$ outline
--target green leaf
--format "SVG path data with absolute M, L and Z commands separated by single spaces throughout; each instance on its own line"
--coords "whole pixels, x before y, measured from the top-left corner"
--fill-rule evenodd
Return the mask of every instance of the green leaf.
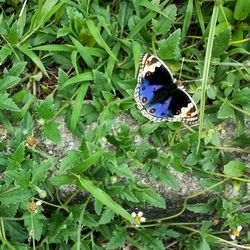
M 16 185 L 22 187 L 24 189 L 28 189 L 30 181 L 30 175 L 31 177 L 30 171 L 27 171 L 23 169 L 13 170 L 13 169 L 9 171 L 5 171 L 5 173 L 6 177 L 11 178 L 14 182 L 15 180 Z
M 167 60 L 171 59 L 174 60 L 178 60 L 180 57 L 180 51 L 179 46 L 181 31 L 182 30 L 178 29 L 170 35 L 167 39 L 164 39 L 159 42 L 159 49 L 158 56 L 163 60 Z
M 60 125 L 59 123 L 51 122 L 52 123 L 45 124 L 43 128 L 43 136 L 48 139 L 57 144 L 59 144 L 61 141 Z
M 114 59 L 117 60 L 116 56 L 114 54 L 109 47 L 101 35 L 99 31 L 99 30 L 96 25 L 91 19 L 87 19 L 86 23 L 89 30 L 89 31 L 98 44 L 105 49 L 110 56 Z
M 16 47 L 18 48 L 18 49 L 32 60 L 34 63 L 43 73 L 45 75 L 48 77 L 49 77 L 47 72 L 41 60 L 30 48 L 23 46 L 20 45 Z
M 171 187 L 173 190 L 178 191 L 179 189 L 179 183 L 177 181 L 175 176 L 167 169 L 163 170 L 159 176 L 160 179 L 162 183 L 167 185 Z
M 94 153 L 89 157 L 82 163 L 81 163 L 72 169 L 72 172 L 79 174 L 85 171 L 92 165 L 105 153 L 105 149 L 102 149 Z
M 21 79 L 19 77 L 13 76 L 7 75 L 9 76 L 7 76 L 0 80 L 0 92 L 4 92 L 2 91 L 6 90 L 10 88 L 13 88 L 15 86 L 19 83 Z
M 153 30 L 155 35 L 161 35 L 166 34 L 173 24 L 175 20 L 175 18 L 177 11 L 176 5 L 172 4 L 168 5 L 163 11 L 165 13 L 166 17 L 160 15 L 158 20 L 153 19 L 152 21 L 153 25 Z
M 224 171 L 223 171 L 225 175 L 231 176 L 234 177 L 241 177 L 244 173 L 245 168 L 245 164 L 240 161 L 236 160 L 232 160 L 234 161 L 231 161 L 227 164 L 224 166 Z
M 0 94 L 0 109 L 4 109 L 16 112 L 20 112 L 20 110 L 13 100 L 10 98 L 9 98 L 7 93 L 3 94 Z
M 31 197 L 32 197 L 30 190 L 26 189 L 25 190 L 17 187 L 9 190 L 2 191 L 0 197 L 0 202 L 5 205 L 7 206 L 10 204 L 16 204 L 21 203 L 26 205 Z
M 80 176 L 75 175 L 78 179 L 81 186 L 86 190 L 92 194 L 94 198 L 98 200 L 102 203 L 108 207 L 116 213 L 120 215 L 125 219 L 129 221 L 130 223 L 135 224 L 135 221 L 132 216 L 117 203 L 113 200 L 112 199 L 109 195 L 99 188 L 89 180 Z
M 94 69 L 96 66 L 96 64 L 93 58 L 92 59 L 92 55 L 89 52 L 88 47 L 84 47 L 82 44 L 73 37 L 70 37 L 75 46 L 77 50 L 78 51 L 85 62 L 91 69 Z
M 108 244 L 108 249 L 113 249 L 124 248 L 127 237 L 127 233 L 125 229 L 125 227 L 119 227 L 118 229 L 118 227 L 112 232 L 112 236 Z
M 60 175 L 54 176 L 51 178 L 50 179 L 52 184 L 58 186 L 64 185 L 71 184 L 74 182 L 75 178 L 71 175 L 66 174 L 64 175 Z
M 41 162 L 38 166 L 38 164 L 34 164 L 33 166 L 32 173 L 32 180 L 35 185 L 37 185 L 41 182 L 45 181 L 48 174 L 49 169 L 50 169 L 54 166 L 54 162 L 51 160 Z
M 221 32 L 215 36 L 214 41 L 212 52 L 212 56 L 214 57 L 218 57 L 224 53 L 225 53 L 225 50 L 229 47 L 231 39 L 231 29 L 229 28 L 227 23 L 222 23 L 218 25 L 223 25 L 223 28 Z
M 245 20 L 248 16 L 250 11 L 250 0 L 237 0 L 236 3 L 234 11 L 234 18 L 239 21 Z
M 25 158 L 25 149 L 24 142 L 23 142 L 19 144 L 17 148 L 11 155 L 11 159 L 17 163 L 21 163 Z
M 215 204 L 214 201 L 211 201 L 206 204 L 198 203 L 191 205 L 186 205 L 186 208 L 191 211 L 197 213 L 199 213 L 212 214 L 215 208 Z
M 0 65 L 4 64 L 4 63 L 7 59 L 12 53 L 12 50 L 10 48 L 5 45 L 6 46 L 3 46 L 0 50 Z
M 142 193 L 139 195 L 143 196 L 141 198 L 146 202 L 147 202 L 155 207 L 161 208 L 165 208 L 166 206 L 165 201 L 160 195 L 156 193 L 152 190 L 148 188 L 149 189 L 144 189 Z
M 76 83 L 78 83 L 84 81 L 91 81 L 93 80 L 93 76 L 92 72 L 86 72 L 79 74 L 71 78 L 64 82 L 60 89 L 61 90 L 67 87 Z
M 75 131 L 77 124 L 81 114 L 82 104 L 83 106 L 83 101 L 87 92 L 89 86 L 89 82 L 86 82 L 82 84 L 78 90 L 77 93 L 74 105 L 73 104 L 73 109 L 70 121 L 70 125 L 72 130 Z
M 106 208 L 103 213 L 99 221 L 97 222 L 101 225 L 102 224 L 106 224 L 110 222 L 114 217 L 115 213 L 114 215 L 114 211 L 108 208 Z
M 160 126 L 159 123 L 149 123 L 151 124 L 147 124 L 140 126 L 139 131 L 142 136 L 144 136 L 152 133 L 153 132 Z
M 227 100 L 225 100 L 225 101 L 220 108 L 217 116 L 219 119 L 223 119 L 231 117 L 234 117 L 235 115 L 234 110 L 230 105 L 229 101 Z
M 54 117 L 54 116 L 56 112 L 54 105 L 54 101 L 52 93 L 51 95 L 48 95 L 45 100 L 41 102 L 37 109 L 38 114 L 40 118 L 42 118 L 46 120 L 49 120 Z

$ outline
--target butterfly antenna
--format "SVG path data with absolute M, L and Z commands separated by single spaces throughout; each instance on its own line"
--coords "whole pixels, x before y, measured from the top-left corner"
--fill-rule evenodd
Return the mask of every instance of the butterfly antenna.
M 182 81 L 185 83 L 194 82 L 198 81 L 202 81 L 204 79 L 202 78 L 199 79 L 187 80 Z
M 183 56 L 181 66 L 179 77 L 178 81 L 179 80 L 181 79 L 181 78 L 183 66 L 185 58 Z

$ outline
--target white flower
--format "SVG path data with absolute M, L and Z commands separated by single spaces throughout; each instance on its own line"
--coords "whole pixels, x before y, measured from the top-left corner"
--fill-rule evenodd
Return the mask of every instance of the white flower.
M 231 239 L 233 240 L 237 239 L 235 238 L 240 236 L 240 231 L 242 230 L 242 226 L 237 226 L 237 228 L 229 229 L 229 234 Z
M 137 214 L 134 212 L 131 213 L 131 215 L 134 219 L 135 217 L 135 219 L 140 225 L 141 222 L 145 222 L 146 220 L 145 216 L 144 218 L 143 216 L 143 212 L 139 211 Z

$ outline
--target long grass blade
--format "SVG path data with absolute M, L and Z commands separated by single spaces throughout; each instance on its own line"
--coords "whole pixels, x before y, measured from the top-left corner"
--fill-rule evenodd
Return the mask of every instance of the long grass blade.
M 202 135 L 203 123 L 204 117 L 204 113 L 206 97 L 206 93 L 208 80 L 209 72 L 210 65 L 214 38 L 217 20 L 220 6 L 219 4 L 215 2 L 211 19 L 210 29 L 208 39 L 206 50 L 204 66 L 202 80 L 203 78 L 202 85 L 201 97 L 200 106 L 199 127 L 199 135 L 197 147 L 197 152 L 199 151 L 200 143 Z

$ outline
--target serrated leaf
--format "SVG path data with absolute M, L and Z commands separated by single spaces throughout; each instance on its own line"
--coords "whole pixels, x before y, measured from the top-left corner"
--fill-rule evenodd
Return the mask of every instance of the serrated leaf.
M 0 109 L 4 109 L 16 112 L 20 112 L 20 110 L 13 100 L 10 98 L 9 97 L 7 93 L 0 95 Z
M 52 160 L 48 160 L 40 163 L 39 165 L 37 164 L 34 165 L 32 171 L 32 180 L 35 185 L 38 185 L 38 183 L 45 181 L 46 178 L 48 174 L 48 170 L 54 166 L 54 162 Z
M 127 233 L 124 227 L 120 227 L 116 229 L 112 232 L 112 237 L 109 242 L 108 245 L 108 249 L 112 249 L 123 248 L 125 244 L 125 242 L 127 238 Z
M 54 105 L 54 100 L 52 95 L 48 95 L 45 100 L 41 102 L 37 109 L 37 110 L 39 117 L 44 119 L 47 120 L 52 119 L 56 112 Z
M 149 189 L 145 189 L 144 191 L 143 189 L 143 193 L 141 193 L 143 199 L 148 203 L 154 206 L 155 207 L 161 208 L 165 208 L 166 207 L 165 200 L 158 194 L 153 191 L 154 190 Z
M 114 217 L 115 214 L 114 211 L 108 208 L 106 208 L 103 213 L 99 221 L 97 222 L 101 225 L 102 224 L 106 224 L 110 222 Z
M 161 40 L 159 44 L 159 49 L 158 56 L 163 60 L 167 60 L 171 59 L 174 60 L 178 60 L 180 57 L 180 51 L 179 46 L 181 31 L 182 30 L 178 29 L 174 32 L 166 39 Z
M 234 177 L 241 177 L 243 175 L 245 168 L 245 164 L 240 161 L 236 160 L 232 161 L 229 162 L 229 163 L 224 166 L 224 171 L 223 171 L 225 175 L 231 176 Z
M 16 184 L 18 186 L 22 187 L 23 189 L 27 189 L 29 186 L 30 178 L 31 174 L 30 171 L 27 171 L 23 169 L 13 170 L 13 169 L 9 171 L 5 171 L 5 173 L 6 177 L 11 178 Z
M 166 170 L 162 171 L 160 176 L 159 177 L 162 183 L 163 183 L 170 186 L 174 190 L 178 191 L 179 189 L 179 184 L 176 179 L 176 178 L 169 170 L 165 169 Z
M 202 213 L 209 214 L 213 213 L 213 212 L 215 208 L 213 200 L 212 202 L 209 202 L 206 204 L 197 203 L 193 205 L 186 205 L 186 208 L 191 211 L 197 213 Z
M 52 123 L 45 124 L 43 128 L 43 136 L 48 139 L 57 144 L 59 144 L 61 141 L 61 137 L 60 126 L 59 128 L 60 124 L 59 123 L 51 122 Z

